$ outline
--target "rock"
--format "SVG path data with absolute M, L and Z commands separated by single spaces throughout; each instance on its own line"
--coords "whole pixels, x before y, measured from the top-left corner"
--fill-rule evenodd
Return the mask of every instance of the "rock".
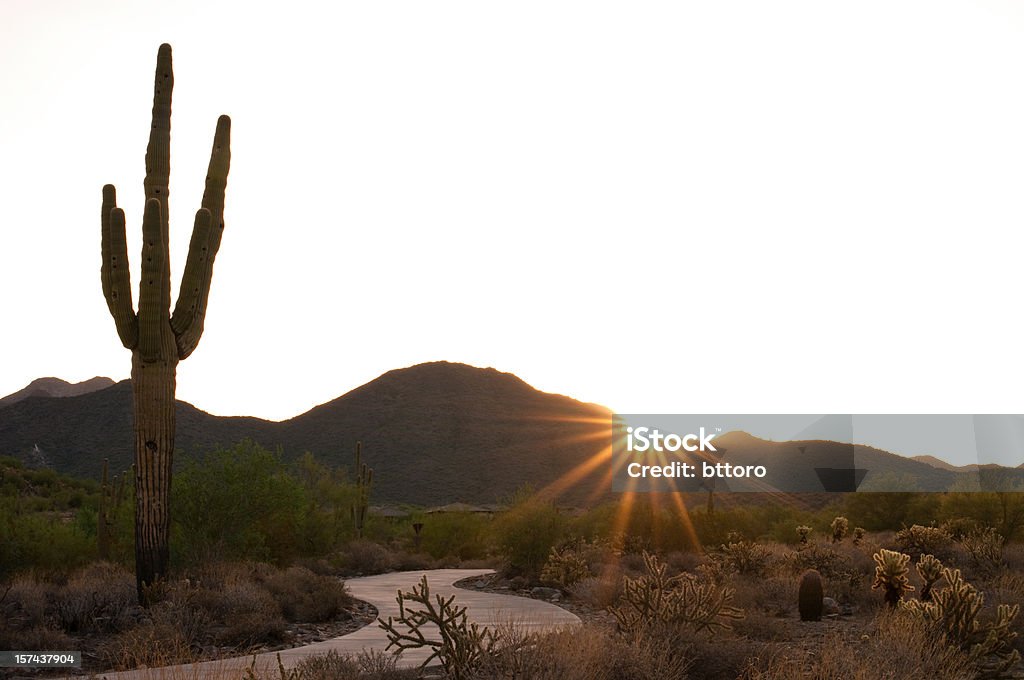
M 823 613 L 826 615 L 840 615 L 840 610 L 839 605 L 835 599 L 826 596 L 823 600 Z
M 552 600 L 557 597 L 560 597 L 560 593 L 556 588 L 542 587 L 534 587 L 530 592 L 531 596 L 538 599 L 548 600 Z
M 477 589 L 482 589 L 486 587 L 487 583 L 483 580 L 479 580 L 475 582 L 474 587 Z

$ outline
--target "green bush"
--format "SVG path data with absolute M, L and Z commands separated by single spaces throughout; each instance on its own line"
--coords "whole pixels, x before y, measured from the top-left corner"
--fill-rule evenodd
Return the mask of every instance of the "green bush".
M 533 580 L 537 579 L 552 549 L 559 541 L 566 527 L 566 520 L 551 503 L 528 497 L 524 497 L 494 521 L 494 530 L 499 550 L 508 563 L 508 569 L 511 575 L 521 575 Z
M 186 563 L 195 563 L 214 556 L 220 559 L 269 559 L 280 562 L 300 554 L 303 520 L 310 507 L 309 495 L 298 479 L 291 474 L 279 456 L 247 440 L 230 449 L 216 450 L 201 459 L 190 459 L 174 477 L 172 492 L 175 549 L 173 554 Z

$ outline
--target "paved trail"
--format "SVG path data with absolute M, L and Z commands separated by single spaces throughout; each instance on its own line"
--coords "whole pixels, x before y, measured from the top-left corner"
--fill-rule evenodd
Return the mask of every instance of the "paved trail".
M 466 605 L 469 620 L 485 626 L 493 626 L 513 622 L 530 631 L 578 624 L 580 620 L 574 614 L 549 603 L 533 599 L 455 588 L 453 584 L 462 579 L 489 574 L 492 570 L 443 569 L 439 570 L 399 572 L 346 580 L 347 589 L 355 598 L 368 602 L 377 608 L 381 617 L 397 616 L 398 609 L 395 597 L 398 590 L 409 591 L 426 574 L 432 596 L 436 593 L 446 597 L 456 594 L 456 604 Z M 365 649 L 384 650 L 387 645 L 386 634 L 374 622 L 367 626 L 347 635 L 311 645 L 257 655 L 256 668 L 274 678 L 278 676 L 277 653 L 287 669 L 305 658 L 334 650 L 339 653 L 355 653 Z M 160 668 L 99 674 L 109 680 L 234 680 L 241 677 L 253 661 L 251 656 Z M 418 666 L 430 653 L 425 650 L 408 650 L 399 657 L 399 666 Z

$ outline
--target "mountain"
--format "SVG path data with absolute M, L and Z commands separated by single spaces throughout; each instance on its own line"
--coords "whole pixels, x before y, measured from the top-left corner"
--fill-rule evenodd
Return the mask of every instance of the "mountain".
M 71 383 L 55 377 L 45 377 L 34 380 L 24 388 L 0 399 L 0 409 L 32 396 L 55 397 L 72 397 L 104 389 L 115 384 L 112 379 L 105 377 L 96 377 L 77 383 Z
M 334 400 L 287 421 L 275 422 L 245 417 L 217 417 L 178 401 L 176 447 L 187 454 L 199 454 L 219 445 L 229 445 L 248 437 L 271 449 L 281 447 L 287 459 L 307 451 L 331 464 L 350 465 L 356 441 L 363 441 L 363 458 L 374 470 L 373 501 L 433 505 L 456 501 L 488 504 L 528 483 L 538 490 L 555 483 L 563 475 L 592 459 L 604 447 L 610 413 L 603 407 L 536 390 L 512 374 L 460 364 L 437 362 L 394 370 Z M 110 459 L 112 470 L 126 469 L 132 461 L 132 399 L 130 382 L 124 381 L 103 390 L 69 398 L 29 397 L 0 410 L 0 453 L 27 459 L 35 447 L 42 450 L 51 466 L 63 473 L 99 477 L 104 456 Z M 557 499 L 560 504 L 582 504 L 608 492 L 601 482 L 608 464 L 594 465 L 588 474 Z
M 278 423 L 249 417 L 217 417 L 178 401 L 176 445 L 187 457 L 250 438 L 292 460 L 307 451 L 329 464 L 351 466 L 356 441 L 363 441 L 363 458 L 374 470 L 373 503 L 405 503 L 428 506 L 457 502 L 492 504 L 525 485 L 548 492 L 560 505 L 587 506 L 610 497 L 610 412 L 604 407 L 537 390 L 512 374 L 454 363 L 436 362 L 390 371 L 370 382 L 292 419 Z M 769 475 L 763 480 L 720 480 L 715 492 L 751 490 L 779 493 L 774 488 L 829 499 L 827 474 L 839 475 L 842 487 L 846 483 L 843 470 L 864 470 L 860 490 L 944 490 L 961 483 L 983 488 L 1006 482 L 1024 482 L 1024 469 L 973 470 L 947 469 L 871 447 L 810 438 L 805 441 L 767 441 L 743 432 L 726 432 L 714 439 L 726 463 L 767 466 Z M 130 382 L 124 381 L 103 389 L 70 397 L 30 396 L 0 409 L 0 452 L 65 473 L 98 478 L 105 456 L 115 472 L 129 467 L 132 459 L 132 398 Z M 733 501 L 746 503 L 754 494 L 734 494 Z M 699 484 L 689 491 L 705 494 Z
M 930 465 L 939 469 L 956 472 L 976 472 L 980 470 L 999 470 L 1002 466 L 993 463 L 979 464 L 976 463 L 957 466 L 930 455 L 917 455 L 910 457 L 914 460 Z M 1024 469 L 1024 463 L 1016 468 L 1019 469 Z

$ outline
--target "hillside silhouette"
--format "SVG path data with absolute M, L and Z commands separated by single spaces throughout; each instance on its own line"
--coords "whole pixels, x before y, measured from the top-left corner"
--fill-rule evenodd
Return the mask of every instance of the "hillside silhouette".
M 362 441 L 364 460 L 375 469 L 373 501 L 428 505 L 459 501 L 489 504 L 527 484 L 540 490 L 587 460 L 604 446 L 609 413 L 605 408 L 537 390 L 512 374 L 447 362 L 434 362 L 391 371 L 340 397 L 286 421 L 275 422 L 249 417 L 218 417 L 178 400 L 176 448 L 186 455 L 196 455 L 249 437 L 270 450 L 280 447 L 290 460 L 307 451 L 326 463 L 350 466 L 355 442 Z M 68 398 L 29 397 L 0 410 L 0 452 L 26 460 L 36 445 L 56 470 L 73 475 L 99 477 L 104 456 L 110 458 L 112 470 L 126 469 L 132 461 L 132 397 L 130 381 L 123 381 L 104 390 Z M 556 501 L 569 505 L 586 503 L 600 488 L 607 465 L 597 465 L 589 477 L 570 487 Z

